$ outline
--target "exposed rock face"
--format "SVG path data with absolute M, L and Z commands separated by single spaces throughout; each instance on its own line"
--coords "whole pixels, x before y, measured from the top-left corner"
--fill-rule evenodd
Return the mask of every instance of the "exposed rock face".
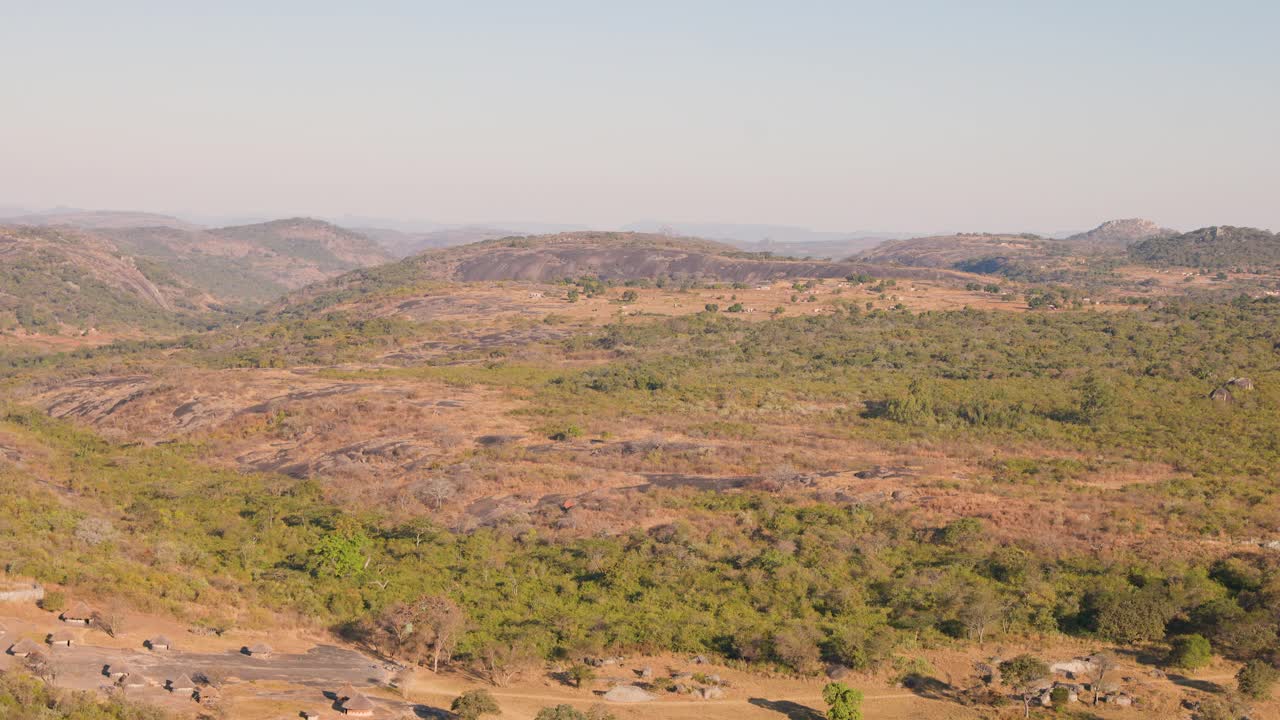
M 1131 244 L 1154 237 L 1172 236 L 1176 234 L 1175 230 L 1164 228 L 1152 221 L 1140 218 L 1109 220 L 1089 231 L 1070 236 L 1067 241 L 1078 242 L 1117 247 L 1126 247 Z
M 631 685 L 621 685 L 611 689 L 603 695 L 603 699 L 609 702 L 628 703 L 648 702 L 653 700 L 657 697 L 639 687 Z

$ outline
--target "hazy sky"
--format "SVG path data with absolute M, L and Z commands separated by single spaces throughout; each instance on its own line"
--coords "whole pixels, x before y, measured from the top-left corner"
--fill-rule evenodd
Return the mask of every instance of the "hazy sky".
M 823 229 L 994 230 L 1081 228 L 1111 217 L 1145 216 L 1181 229 L 1210 224 L 1280 225 L 1280 2 L 1151 0 L 966 2 L 662 1 L 241 2 L 0 0 L 0 205 L 92 207 L 240 214 L 376 215 L 457 222 L 512 220 L 576 222 L 605 227 L 640 219 L 790 223 Z

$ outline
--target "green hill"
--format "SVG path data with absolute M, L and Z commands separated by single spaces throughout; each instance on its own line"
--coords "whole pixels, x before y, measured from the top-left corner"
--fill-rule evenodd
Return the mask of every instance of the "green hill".
M 1129 248 L 1129 256 L 1136 261 L 1147 265 L 1211 268 L 1280 268 L 1280 235 L 1262 229 L 1230 226 L 1212 226 L 1169 237 L 1154 237 L 1138 242 Z

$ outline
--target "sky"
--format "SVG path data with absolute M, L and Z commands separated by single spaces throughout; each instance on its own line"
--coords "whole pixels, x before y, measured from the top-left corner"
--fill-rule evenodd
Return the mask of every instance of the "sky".
M 0 0 L 0 206 L 150 210 L 202 216 L 352 215 L 458 223 L 514 220 L 613 227 L 637 220 L 777 223 L 827 230 L 1048 231 L 1082 229 L 1114 217 L 1147 217 L 1180 230 L 1223 223 L 1280 229 L 1280 1 L 1144 0 L 869 2 L 667 0 L 326 2 Z

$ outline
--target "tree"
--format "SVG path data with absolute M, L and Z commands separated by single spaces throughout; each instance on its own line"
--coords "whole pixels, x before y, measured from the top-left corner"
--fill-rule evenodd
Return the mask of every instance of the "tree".
M 535 720 L 587 720 L 587 715 L 568 704 L 560 704 L 553 707 L 546 707 L 541 709 L 535 717 Z
M 466 624 L 466 617 L 464 611 L 450 599 L 444 596 L 432 596 L 419 601 L 419 612 L 421 623 L 431 650 L 432 671 L 437 672 L 442 659 L 447 662 L 450 657 L 460 635 Z
M 25 671 L 41 680 L 47 685 L 54 685 L 58 675 L 58 669 L 51 658 L 43 652 L 33 652 L 22 658 L 22 666 Z
M 127 623 L 126 607 L 118 600 L 109 603 L 106 608 L 95 613 L 92 619 L 93 625 L 100 629 L 113 638 L 124 631 Z
M 486 689 L 479 689 L 466 692 L 456 698 L 451 705 L 451 711 L 462 720 L 476 720 L 485 715 L 499 715 L 501 711 L 496 701 Z
M 965 627 L 970 639 L 976 639 L 980 645 L 984 642 L 987 629 L 1005 613 L 1005 606 L 992 592 L 984 588 L 980 587 L 973 590 L 965 599 L 959 617 Z
M 1269 697 L 1275 683 L 1280 676 L 1280 672 L 1271 664 L 1259 658 L 1255 658 L 1246 662 L 1235 675 L 1239 692 L 1247 697 L 1258 700 L 1265 699 Z
M 347 577 L 363 569 L 368 561 L 364 553 L 372 541 L 360 528 L 350 527 L 338 529 L 322 538 L 311 551 L 308 564 L 308 568 L 314 576 Z
M 1210 663 L 1212 659 L 1212 649 L 1209 640 L 1198 634 L 1176 636 L 1172 641 L 1168 660 L 1168 664 L 1175 667 L 1186 669 L 1197 669 Z
M 432 509 L 439 510 L 445 502 L 452 498 L 456 493 L 456 487 L 448 478 L 434 476 L 422 482 L 418 488 L 416 494 L 419 500 L 424 504 L 430 505 Z
M 466 624 L 466 616 L 462 609 L 448 597 L 437 595 L 424 597 L 411 604 L 396 604 L 384 611 L 375 621 L 373 627 L 377 644 L 389 646 L 392 654 L 420 663 L 429 659 L 433 672 L 438 672 L 440 662 L 448 662 L 459 637 Z
M 1088 674 L 1093 694 L 1093 704 L 1097 705 L 1099 701 L 1099 696 L 1106 679 L 1107 674 L 1116 668 L 1117 662 L 1112 654 L 1099 652 L 1090 657 L 1092 668 Z
M 1024 717 L 1029 717 L 1030 711 L 1030 702 L 1035 693 L 1037 682 L 1049 675 L 1049 669 L 1046 663 L 1039 658 L 1028 654 L 1023 654 L 1001 663 L 999 667 L 1003 681 L 1017 692 L 1024 705 Z
M 494 685 L 500 687 L 506 686 L 526 669 L 536 662 L 538 653 L 531 643 L 520 637 L 494 639 L 484 644 L 477 653 L 482 674 Z
M 570 668 L 567 673 L 568 677 L 574 681 L 575 687 L 582 688 L 585 682 L 589 682 L 595 678 L 595 673 L 594 669 L 587 665 L 582 663 L 577 663 Z
M 1152 587 L 1137 591 L 1107 592 L 1095 598 L 1094 626 L 1099 635 L 1117 642 L 1130 643 L 1147 642 L 1164 638 L 1166 625 L 1173 613 L 1172 603 L 1163 589 Z
M 827 720 L 862 720 L 863 716 L 861 706 L 863 699 L 863 693 L 840 682 L 833 682 L 824 686 L 822 694 L 824 702 L 829 706 L 826 715 Z
M 631 303 L 635 302 L 638 298 L 638 293 L 634 290 L 628 289 L 622 293 L 621 300 L 625 303 Z
M 1090 425 L 1096 425 L 1110 413 L 1115 404 L 1115 394 L 1111 387 L 1104 382 L 1094 373 L 1090 372 L 1084 379 L 1080 388 L 1080 398 L 1078 412 L 1081 421 Z

